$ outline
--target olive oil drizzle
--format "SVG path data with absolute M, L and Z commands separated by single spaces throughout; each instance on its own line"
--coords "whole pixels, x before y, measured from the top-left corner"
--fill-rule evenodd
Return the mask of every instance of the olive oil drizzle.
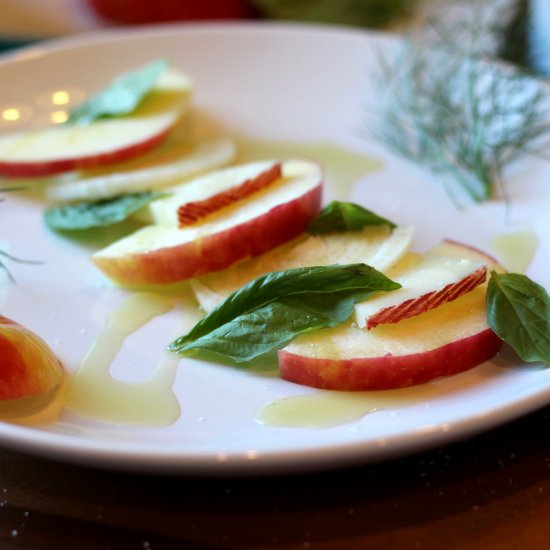
M 392 411 L 427 402 L 441 393 L 440 387 L 433 384 L 425 384 L 418 386 L 394 390 L 355 392 L 321 390 L 315 393 L 282 398 L 273 401 L 264 406 L 257 414 L 256 421 L 261 424 L 274 427 L 285 427 L 315 429 L 328 428 L 355 422 L 367 415 L 378 411 L 387 410 Z
M 503 233 L 495 236 L 491 243 L 491 247 L 499 257 L 504 267 L 510 272 L 525 273 L 536 253 L 539 244 L 535 232 L 529 229 L 525 229 L 507 233 Z
M 169 311 L 174 307 L 175 301 L 170 297 L 147 293 L 137 293 L 129 296 L 118 309 L 111 313 L 105 329 L 95 340 L 82 362 L 69 387 L 65 403 L 66 407 L 88 418 L 119 424 L 135 424 L 145 426 L 161 426 L 171 424 L 177 420 L 180 414 L 180 406 L 177 398 L 172 389 L 179 358 L 174 354 L 165 352 L 148 380 L 140 383 L 130 383 L 117 380 L 110 375 L 110 368 L 127 337 L 143 326 L 153 318 Z
M 240 137 L 237 145 L 244 163 L 269 158 L 309 158 L 319 162 L 325 171 L 324 191 L 325 201 L 338 200 L 346 201 L 350 200 L 354 186 L 364 175 L 382 169 L 383 163 L 374 157 L 365 154 L 352 151 L 344 147 L 328 142 L 307 143 L 287 141 L 252 139 Z

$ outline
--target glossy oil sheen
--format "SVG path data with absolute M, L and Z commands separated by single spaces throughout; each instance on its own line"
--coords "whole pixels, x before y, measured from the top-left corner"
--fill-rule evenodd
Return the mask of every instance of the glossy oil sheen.
M 538 240 L 536 235 L 532 230 L 526 229 L 508 233 L 503 233 L 495 236 L 491 243 L 491 247 L 499 257 L 503 265 L 508 271 L 518 273 L 524 273 L 529 266 L 536 252 L 538 245 Z
M 379 411 L 400 409 L 415 405 L 421 404 L 434 398 L 439 392 L 437 385 L 425 384 L 408 388 L 393 390 L 357 392 L 333 391 L 322 390 L 316 393 L 283 398 L 269 403 L 260 410 L 256 418 L 259 423 L 275 427 L 314 428 L 324 428 L 351 423 L 359 420 L 366 415 Z
M 293 158 L 303 158 L 310 159 L 322 165 L 325 172 L 324 191 L 325 201 L 337 200 L 346 201 L 350 199 L 353 186 L 359 179 L 369 173 L 382 169 L 382 162 L 373 157 L 358 153 L 329 142 L 308 143 L 287 141 L 247 139 L 241 137 L 238 141 L 238 149 L 244 162 L 274 158 L 288 159 Z
M 148 293 L 136 293 L 127 297 L 120 307 L 111 313 L 105 328 L 91 345 L 69 387 L 66 399 L 66 406 L 85 417 L 121 424 L 133 424 L 153 426 L 168 425 L 176 421 L 180 414 L 179 402 L 172 389 L 179 359 L 175 354 L 165 353 L 160 357 L 156 366 L 149 379 L 140 383 L 130 383 L 117 380 L 110 375 L 110 368 L 117 354 L 124 344 L 125 339 L 155 317 L 171 310 L 174 306 L 174 300 L 170 297 Z

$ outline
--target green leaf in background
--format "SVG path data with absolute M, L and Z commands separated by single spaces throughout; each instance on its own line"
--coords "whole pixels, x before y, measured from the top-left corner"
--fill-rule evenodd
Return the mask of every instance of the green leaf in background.
M 542 362 L 550 366 L 550 299 L 546 290 L 523 274 L 507 273 L 499 274 L 492 272 L 490 278 L 487 291 L 488 324 L 495 333 L 516 351 L 523 360 L 529 362 Z
M 410 15 L 420 0 L 299 0 L 251 0 L 252 4 L 257 8 L 262 15 L 270 18 L 357 26 L 376 27 L 386 26 Z
M 365 227 L 371 225 L 387 225 L 392 229 L 396 228 L 396 224 L 358 205 L 347 202 L 333 201 L 323 209 L 311 223 L 307 230 L 311 234 L 321 234 L 334 232 L 355 231 L 359 231 Z
M 90 202 L 85 202 L 49 208 L 44 215 L 47 226 L 54 230 L 61 231 L 77 231 L 109 226 L 123 221 L 149 203 L 165 194 L 154 192 L 140 192 L 120 196 L 105 200 Z
M 269 273 L 254 280 L 232 294 L 200 322 L 186 335 L 179 338 L 169 345 L 169 349 L 185 356 L 196 356 L 206 359 L 217 358 L 236 365 L 252 364 L 271 355 L 299 334 L 320 328 L 334 326 L 347 320 L 353 312 L 354 304 L 364 300 L 374 292 L 395 290 L 401 286 L 366 264 L 351 264 L 339 266 L 316 266 Z
M 0 193 L 12 192 L 21 191 L 28 189 L 26 186 L 16 186 L 12 187 L 0 188 Z
M 0 271 L 4 272 L 7 276 L 11 282 L 15 282 L 14 277 L 11 272 L 5 264 L 5 260 L 7 260 L 18 263 L 26 264 L 39 265 L 44 262 L 39 261 L 22 259 L 14 256 L 1 249 L 0 250 Z M 0 188 L 0 193 L 4 193 L 25 190 L 27 187 L 18 186 L 16 187 Z M 0 202 L 3 202 L 4 198 L 0 198 Z
M 116 79 L 105 89 L 90 98 L 70 111 L 67 124 L 87 125 L 100 118 L 125 115 L 134 111 L 143 99 L 152 89 L 160 76 L 168 67 L 167 60 L 159 59 L 134 71 L 126 73 Z

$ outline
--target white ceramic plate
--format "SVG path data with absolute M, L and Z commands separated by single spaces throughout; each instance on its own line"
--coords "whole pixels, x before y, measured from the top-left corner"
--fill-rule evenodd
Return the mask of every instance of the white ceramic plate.
M 58 88 L 93 90 L 99 81 L 163 55 L 191 74 L 197 83 L 193 107 L 231 132 L 251 138 L 330 143 L 381 159 L 385 168 L 358 178 L 348 198 L 402 223 L 413 223 L 417 230 L 416 247 L 423 248 L 447 236 L 491 251 L 492 238 L 502 233 L 526 229 L 539 236 L 539 246 L 528 273 L 549 289 L 550 235 L 548 165 L 533 162 L 517 168 L 507 181 L 512 206 L 509 211 L 499 202 L 457 210 L 427 172 L 395 158 L 359 131 L 368 118 L 367 105 L 377 103 L 370 81 L 374 62 L 373 46 L 389 46 L 391 39 L 365 33 L 327 28 L 252 24 L 165 27 L 136 31 L 117 31 L 90 37 L 81 37 L 35 47 L 5 59 L 0 65 L 0 111 L 16 104 L 25 116 L 24 124 L 34 124 L 54 109 L 43 102 L 48 93 Z M 502 358 L 461 375 L 434 383 L 431 397 L 421 396 L 406 405 L 397 400 L 386 408 L 350 423 L 323 429 L 268 427 L 254 420 L 263 405 L 279 398 L 316 392 L 275 378 L 182 359 L 173 389 L 183 407 L 181 416 L 174 424 L 154 429 L 95 422 L 64 410 L 58 422 L 38 427 L 0 422 L 0 444 L 61 459 L 132 470 L 210 474 L 288 472 L 379 460 L 442 443 L 488 429 L 546 404 L 550 399 L 550 372 L 539 365 L 521 366 L 507 353 Z M 18 284 L 4 284 L 1 311 L 28 326 L 47 340 L 73 373 L 95 336 L 101 332 L 110 309 L 125 294 L 104 279 L 88 260 L 89 248 L 46 231 L 41 218 L 43 203 L 11 194 L 0 206 L 0 232 L 2 244 L 21 257 L 46 260 L 43 266 L 11 265 Z M 177 326 L 176 316 L 167 316 L 145 327 L 123 350 L 112 370 L 121 379 L 136 371 L 146 376 Z M 329 182 L 329 196 L 348 194 L 335 180 Z

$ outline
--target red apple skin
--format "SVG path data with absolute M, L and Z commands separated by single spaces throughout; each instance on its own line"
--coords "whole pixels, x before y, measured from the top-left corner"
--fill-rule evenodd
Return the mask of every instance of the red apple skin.
M 236 186 L 199 201 L 194 201 L 181 205 L 178 210 L 179 227 L 193 224 L 212 213 L 226 206 L 243 199 L 272 184 L 273 182 L 282 177 L 282 167 L 280 163 L 276 163 L 271 168 L 255 177 L 247 180 Z
M 4 162 L 0 161 L 0 176 L 13 177 L 11 178 L 24 177 L 41 177 L 50 176 L 74 170 L 92 169 L 101 166 L 105 166 L 126 160 L 142 154 L 154 148 L 166 139 L 172 130 L 172 126 L 158 134 L 142 142 L 131 144 L 119 149 L 85 157 L 75 158 L 62 158 L 44 162 Z
M 487 275 L 487 268 L 484 266 L 467 277 L 457 282 L 451 283 L 440 290 L 431 292 L 396 305 L 385 308 L 368 318 L 366 327 L 370 330 L 381 324 L 396 323 L 408 318 L 416 316 L 424 312 L 437 307 L 446 302 L 454 300 L 485 282 Z
M 162 0 L 157 2 L 149 0 L 88 0 L 88 4 L 93 8 L 98 15 L 116 23 L 133 24 L 156 23 L 166 21 L 188 21 L 210 19 L 230 19 L 251 17 L 253 10 L 245 0 L 210 0 L 206 1 L 174 0 Z
M 195 241 L 172 247 L 162 248 L 142 254 L 132 254 L 122 257 L 93 256 L 93 261 L 108 277 L 121 284 L 128 285 L 140 285 L 173 283 L 223 269 L 242 259 L 256 256 L 295 238 L 304 232 L 321 207 L 322 191 L 322 182 L 301 196 L 280 205 L 246 222 Z
M 502 341 L 491 329 L 487 328 L 478 333 L 425 352 L 398 356 L 389 354 L 381 357 L 358 358 L 338 360 L 313 358 L 295 354 L 282 350 L 278 354 L 279 366 L 281 377 L 288 381 L 303 385 L 322 389 L 348 391 L 359 391 L 396 389 L 421 384 L 440 377 L 452 375 L 468 370 L 490 359 L 501 349 Z
M 0 401 L 30 397 L 46 393 L 52 390 L 60 384 L 64 375 L 64 370 L 62 364 L 49 347 L 39 336 L 21 325 L 5 317 L 0 316 Z

